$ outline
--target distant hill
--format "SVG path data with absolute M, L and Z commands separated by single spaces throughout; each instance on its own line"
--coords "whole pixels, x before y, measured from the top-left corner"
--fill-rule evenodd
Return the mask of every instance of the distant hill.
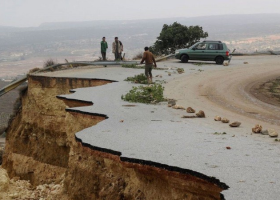
M 176 21 L 187 26 L 196 25 L 202 26 L 204 31 L 209 32 L 209 39 L 214 39 L 232 42 L 232 48 L 236 48 L 234 45 L 234 41 L 240 40 L 253 37 L 263 37 L 280 33 L 280 14 L 253 14 L 249 15 L 224 15 L 184 18 L 149 19 L 145 20 L 122 20 L 100 21 L 70 22 L 42 23 L 39 27 L 26 28 L 6 27 L 0 26 L 0 56 L 4 57 L 10 54 L 4 52 L 19 52 L 26 56 L 41 56 L 68 55 L 69 52 L 77 54 L 76 50 L 84 50 L 78 54 L 93 51 L 89 49 L 96 49 L 96 52 L 99 51 L 99 42 L 104 35 L 110 44 L 115 36 L 119 36 L 120 40 L 124 43 L 126 51 L 132 52 L 142 50 L 144 46 L 148 46 L 154 43 L 162 28 L 163 24 L 171 24 Z M 242 46 L 242 51 L 251 51 L 258 48 L 256 47 Z M 267 50 L 267 39 L 259 47 Z M 279 44 L 280 40 L 275 40 L 272 48 L 278 48 L 277 44 Z
M 128 27 L 135 28 L 145 28 L 154 30 L 155 32 L 159 32 L 164 24 L 171 24 L 176 21 L 187 26 L 196 25 L 202 26 L 204 30 L 209 32 L 211 37 L 211 34 L 219 34 L 230 33 L 240 31 L 245 32 L 252 35 L 257 34 L 257 35 L 265 33 L 279 33 L 280 27 L 280 14 L 248 14 L 246 15 L 225 15 L 209 16 L 186 18 L 172 18 L 158 19 L 136 20 L 125 20 L 103 21 L 97 21 L 75 22 L 67 22 L 45 23 L 42 24 L 37 28 L 42 29 L 62 29 L 85 28 L 98 28 L 102 29 L 110 27 L 115 28 L 113 27 L 122 28 Z M 242 32 L 238 34 L 243 35 Z

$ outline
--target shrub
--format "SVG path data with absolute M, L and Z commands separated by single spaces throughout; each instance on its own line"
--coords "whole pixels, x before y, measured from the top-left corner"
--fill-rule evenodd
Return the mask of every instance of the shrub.
M 144 65 L 140 66 L 139 66 L 135 64 L 123 64 L 122 67 L 125 68 L 141 69 L 143 69 L 146 67 Z M 156 67 L 158 68 L 153 68 L 153 70 L 168 70 L 168 68 L 160 68 Z
M 163 101 L 165 101 L 165 99 L 163 96 L 164 87 L 160 84 L 152 84 L 154 85 L 141 86 L 137 87 L 133 87 L 126 95 L 122 95 L 121 98 L 122 100 L 131 102 L 146 103 L 157 103 Z
M 52 59 L 48 59 L 48 60 L 44 62 L 44 68 L 55 65 L 57 63 Z
M 30 70 L 29 69 L 29 73 L 33 73 L 40 70 L 40 68 L 34 68 Z
M 133 77 L 128 77 L 123 81 L 129 81 L 135 83 L 146 84 L 148 83 L 147 78 L 143 73 L 140 73 L 142 74 L 136 75 Z
M 123 64 L 122 67 L 125 68 L 131 68 L 142 69 L 145 67 L 143 66 L 138 66 L 135 64 Z
M 179 68 L 178 67 L 177 72 L 180 74 L 184 73 L 184 69 L 183 68 Z

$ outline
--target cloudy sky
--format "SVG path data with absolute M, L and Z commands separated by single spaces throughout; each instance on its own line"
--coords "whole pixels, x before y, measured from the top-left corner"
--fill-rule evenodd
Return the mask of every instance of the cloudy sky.
M 180 17 L 190 17 L 227 14 L 243 14 L 266 13 L 280 13 L 280 0 L 0 0 L 0 25 L 5 26 L 17 26 L 22 27 L 37 26 L 45 22 L 83 21 L 102 20 L 118 20 L 141 19 L 161 18 Z

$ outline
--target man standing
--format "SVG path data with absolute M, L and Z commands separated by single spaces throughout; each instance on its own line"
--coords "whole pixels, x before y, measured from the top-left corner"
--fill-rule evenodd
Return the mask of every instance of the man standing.
M 145 60 L 145 74 L 147 77 L 148 83 L 152 83 L 152 72 L 153 62 L 156 69 L 156 67 L 157 67 L 155 59 L 152 53 L 150 52 L 148 47 L 145 47 L 144 49 L 145 51 L 143 55 L 143 57 L 140 63 L 141 64 L 143 64 Z
M 113 52 L 115 56 L 115 60 L 121 60 L 121 54 L 123 50 L 123 43 L 122 45 L 121 41 L 118 40 L 118 37 L 115 37 L 115 40 L 112 45 L 112 54 Z
M 103 37 L 101 43 L 101 52 L 103 60 L 104 62 L 106 59 L 106 51 L 108 47 L 107 42 L 104 40 L 107 38 Z

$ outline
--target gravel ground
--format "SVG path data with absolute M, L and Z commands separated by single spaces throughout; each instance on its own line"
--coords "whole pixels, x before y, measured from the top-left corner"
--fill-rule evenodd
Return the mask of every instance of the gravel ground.
M 235 57 L 229 66 L 220 66 L 206 62 L 201 65 L 196 65 L 192 63 L 183 64 L 175 60 L 158 63 L 159 67 L 169 68 L 169 70 L 153 70 L 154 75 L 163 75 L 156 80 L 165 80 L 165 97 L 179 100 L 177 104 L 186 107 L 190 106 L 197 110 L 203 110 L 206 114 L 206 119 L 182 119 L 181 115 L 186 115 L 186 111 L 168 108 L 166 103 L 155 105 L 149 105 L 133 103 L 134 107 L 125 107 L 128 103 L 121 100 L 121 95 L 127 93 L 135 84 L 123 81 L 126 77 L 135 75 L 144 72 L 140 69 L 126 69 L 115 66 L 105 68 L 89 67 L 57 72 L 44 73 L 43 75 L 62 77 L 102 78 L 119 81 L 98 87 L 75 89 L 73 94 L 60 96 L 94 102 L 93 106 L 68 109 L 107 115 L 108 118 L 97 125 L 78 132 L 76 136 L 85 143 L 95 146 L 121 152 L 123 157 L 136 158 L 184 168 L 199 172 L 209 176 L 214 176 L 231 187 L 223 193 L 227 200 L 249 200 L 278 199 L 280 194 L 279 188 L 280 184 L 278 172 L 280 164 L 280 142 L 276 142 L 268 136 L 251 133 L 251 128 L 257 123 L 261 123 L 264 128 L 275 128 L 279 133 L 279 108 L 260 101 L 254 98 L 248 91 L 252 82 L 260 81 L 280 74 L 279 69 L 280 56 L 259 56 L 257 57 Z M 226 124 L 213 121 L 215 115 L 226 117 L 232 121 L 239 121 L 243 124 L 238 128 L 231 128 Z M 179 75 L 175 71 L 176 67 L 184 68 L 185 73 Z M 171 71 L 171 77 L 166 73 Z M 216 132 L 227 134 L 213 134 Z M 225 147 L 231 147 L 230 151 Z M 249 64 L 244 64 L 245 60 Z

